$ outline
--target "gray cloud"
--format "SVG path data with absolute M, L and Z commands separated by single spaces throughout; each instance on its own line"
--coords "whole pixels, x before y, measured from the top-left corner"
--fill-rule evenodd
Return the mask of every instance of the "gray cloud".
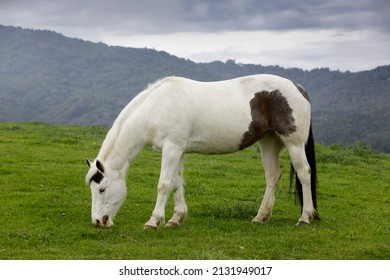
M 280 1 L 238 0 L 153 0 L 133 1 L 117 0 L 109 1 L 103 0 L 93 1 L 89 0 L 85 1 L 70 0 L 64 1 L 36 0 L 38 1 L 14 0 L 0 2 L 1 17 L 6 25 L 7 21 L 13 24 L 17 21 L 22 25 L 27 25 L 69 27 L 77 26 L 86 28 L 115 29 L 125 34 L 156 34 L 178 32 L 209 32 L 255 30 L 269 30 L 278 31 L 313 28 L 368 29 L 378 29 L 389 33 L 390 19 L 390 2 L 386 0 L 327 0 L 323 1 L 315 0 L 286 0 Z
M 333 68 L 348 69 L 357 69 L 355 65 L 382 65 L 390 62 L 387 54 L 390 40 L 390 1 L 386 0 L 213 0 L 92 0 L 79 1 L 75 0 L 0 0 L 0 24 L 18 26 L 29 28 L 54 30 L 67 36 L 113 44 L 141 47 L 154 47 L 179 55 L 204 61 L 216 59 L 231 58 L 241 61 L 259 63 L 258 57 L 272 58 L 276 62 L 270 64 L 305 66 L 306 68 L 332 65 Z M 219 43 L 212 38 L 216 37 L 225 44 L 219 48 L 214 47 Z M 346 55 L 353 65 L 349 65 L 342 60 Z M 237 40 L 241 35 L 246 39 L 240 44 Z M 319 34 L 325 34 L 328 38 L 318 38 Z M 255 38 L 251 39 L 247 32 L 252 32 Z M 189 43 L 179 39 L 184 37 L 186 41 L 194 39 Z M 199 46 L 199 40 L 208 40 Z M 295 34 L 294 38 L 287 34 Z

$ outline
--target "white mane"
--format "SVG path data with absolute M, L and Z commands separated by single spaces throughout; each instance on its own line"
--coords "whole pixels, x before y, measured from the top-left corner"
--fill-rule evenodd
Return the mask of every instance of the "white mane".
M 99 153 L 98 158 L 105 161 L 115 146 L 119 135 L 125 122 L 138 107 L 142 104 L 144 100 L 146 100 L 155 89 L 159 87 L 164 79 L 161 79 L 151 84 L 149 84 L 147 88 L 136 96 L 121 112 L 115 121 L 112 127 L 107 134 Z

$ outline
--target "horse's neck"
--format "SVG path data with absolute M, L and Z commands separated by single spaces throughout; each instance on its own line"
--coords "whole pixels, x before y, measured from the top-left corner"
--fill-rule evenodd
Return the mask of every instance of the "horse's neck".
M 130 127 L 123 127 L 119 130 L 117 127 L 113 127 L 108 133 L 106 138 L 104 141 L 99 153 L 98 158 L 111 168 L 115 170 L 120 170 L 124 168 L 128 167 L 129 163 L 134 160 L 134 159 L 142 149 L 144 146 L 143 142 L 139 138 L 137 133 L 131 133 Z
M 102 160 L 105 164 L 109 164 L 111 168 L 118 170 L 122 169 L 126 164 L 126 166 L 135 158 L 145 145 L 142 138 L 144 126 L 140 126 L 140 121 L 132 121 L 132 116 L 135 111 L 149 95 L 147 91 L 143 92 L 131 101 L 122 111 L 114 123 L 114 124 L 108 133 L 99 152 L 98 159 Z

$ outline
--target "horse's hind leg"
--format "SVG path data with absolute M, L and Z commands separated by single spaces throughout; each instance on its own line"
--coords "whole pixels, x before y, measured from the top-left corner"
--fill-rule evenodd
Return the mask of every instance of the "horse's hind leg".
M 276 186 L 278 182 L 280 177 L 279 158 L 279 154 L 284 144 L 280 141 L 279 137 L 274 134 L 268 134 L 260 140 L 261 151 L 262 157 L 263 166 L 265 171 L 266 179 L 266 190 L 260 207 L 257 216 L 251 222 L 258 222 L 262 223 L 268 220 L 272 213 L 272 209 L 274 204 L 275 198 L 275 194 Z
M 286 147 L 290 156 L 291 161 L 300 181 L 302 185 L 303 204 L 301 217 L 298 221 L 298 225 L 305 224 L 310 224 L 309 219 L 315 216 L 315 210 L 313 206 L 312 196 L 311 191 L 311 177 L 310 172 L 311 170 L 306 157 L 305 149 L 304 144 L 300 145 L 292 144 L 287 144 L 286 142 Z

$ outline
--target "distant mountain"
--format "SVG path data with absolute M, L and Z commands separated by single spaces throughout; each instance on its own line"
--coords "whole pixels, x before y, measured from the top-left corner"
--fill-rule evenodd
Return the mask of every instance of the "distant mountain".
M 357 141 L 365 141 L 378 150 L 390 152 L 389 142 L 390 138 L 390 66 L 382 66 L 372 70 L 355 73 L 334 71 L 324 68 L 307 71 L 296 68 L 287 69 L 277 66 L 267 66 L 247 64 L 238 64 L 231 60 L 225 62 L 197 63 L 171 55 L 165 52 L 148 49 L 113 47 L 103 44 L 68 38 L 52 31 L 40 31 L 0 25 L 0 121 L 26 122 L 39 121 L 60 124 L 70 124 L 110 126 L 121 109 L 137 94 L 149 84 L 163 77 L 173 75 L 206 81 L 219 80 L 259 73 L 268 73 L 287 77 L 304 86 L 309 93 L 313 106 L 313 124 L 316 141 L 326 143 L 352 144 Z

